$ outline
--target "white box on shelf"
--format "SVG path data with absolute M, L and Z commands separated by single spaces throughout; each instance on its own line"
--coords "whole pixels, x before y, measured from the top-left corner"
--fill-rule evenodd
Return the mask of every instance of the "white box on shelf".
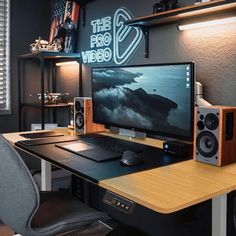
M 58 124 L 54 123 L 46 123 L 45 126 L 45 130 L 50 130 L 55 128 L 58 127 Z M 41 130 L 42 128 L 41 124 L 39 123 L 35 123 L 37 124 L 31 124 L 31 129 L 32 131 Z

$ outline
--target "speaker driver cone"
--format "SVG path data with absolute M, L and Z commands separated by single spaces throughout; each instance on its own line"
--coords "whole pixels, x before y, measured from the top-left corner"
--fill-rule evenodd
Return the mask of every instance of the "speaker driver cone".
M 210 113 L 206 115 L 205 122 L 205 126 L 210 130 L 214 130 L 218 127 L 219 123 L 219 119 L 218 118 L 215 114 L 211 113 Z
M 80 112 L 79 111 L 76 115 L 75 120 L 76 126 L 78 129 L 82 129 L 84 126 L 84 118 L 82 113 Z
M 198 152 L 203 156 L 204 156 L 208 158 L 213 156 L 217 153 L 218 149 L 218 142 L 216 137 L 215 136 L 215 135 L 208 131 L 203 131 L 205 132 L 201 132 L 197 137 L 196 143 L 197 149 Z

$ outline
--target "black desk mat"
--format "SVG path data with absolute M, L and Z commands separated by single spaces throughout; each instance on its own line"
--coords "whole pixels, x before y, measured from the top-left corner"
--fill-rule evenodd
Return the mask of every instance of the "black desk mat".
M 53 144 L 49 144 L 29 146 L 25 145 L 21 143 L 16 143 L 16 145 L 31 153 L 36 155 L 43 159 L 48 161 L 77 175 L 95 183 L 107 179 L 129 174 L 146 170 L 171 164 L 186 160 L 190 158 L 183 158 L 166 154 L 162 149 L 146 146 L 146 147 L 143 153 L 144 162 L 139 165 L 130 167 L 121 165 L 119 160 L 113 160 L 99 163 L 73 153 L 67 151 L 57 147 Z

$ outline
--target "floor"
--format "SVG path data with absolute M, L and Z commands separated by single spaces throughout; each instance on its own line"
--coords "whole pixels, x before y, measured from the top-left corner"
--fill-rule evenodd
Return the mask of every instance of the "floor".
M 2 224 L 0 224 L 0 236 L 10 236 L 14 235 L 14 232 L 6 226 Z
M 92 236 L 90 235 L 97 236 L 103 236 L 107 234 L 111 229 L 104 227 L 104 225 L 97 222 L 95 222 L 89 227 L 85 227 L 87 228 L 79 232 L 78 231 L 70 232 L 72 233 L 61 234 L 58 236 Z M 0 236 L 14 236 L 12 235 L 18 236 L 22 236 L 20 235 L 15 235 L 13 231 L 9 228 L 1 223 L 0 224 Z

